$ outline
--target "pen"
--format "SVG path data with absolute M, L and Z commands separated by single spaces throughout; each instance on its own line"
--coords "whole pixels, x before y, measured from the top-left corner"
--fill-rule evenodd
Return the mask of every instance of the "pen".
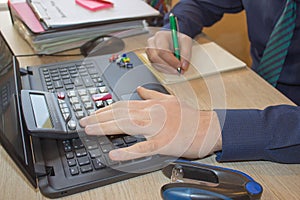
M 172 35 L 172 39 L 174 51 L 174 54 L 177 59 L 180 60 L 180 50 L 178 41 L 177 30 L 177 22 L 176 18 L 173 13 L 170 13 L 169 18 L 171 31 Z M 181 69 L 182 71 L 181 67 L 178 67 L 177 70 L 180 75 L 181 73 Z

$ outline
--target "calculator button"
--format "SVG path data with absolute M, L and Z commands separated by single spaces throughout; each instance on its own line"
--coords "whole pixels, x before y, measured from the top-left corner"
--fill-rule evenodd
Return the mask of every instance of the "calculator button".
M 96 170 L 105 168 L 107 166 L 103 163 L 105 163 L 101 157 L 99 157 L 92 160 L 93 165 Z
M 59 100 L 59 105 L 60 109 L 63 109 L 68 108 L 68 107 L 65 101 L 63 100 Z
M 91 102 L 88 102 L 84 103 L 84 105 L 85 109 L 90 110 L 88 109 L 93 109 L 93 104 Z
M 67 94 L 67 95 L 69 98 L 73 97 L 77 96 L 76 95 L 75 91 L 69 91 Z
M 85 117 L 85 115 L 83 111 L 77 111 L 75 114 L 77 119 L 81 119 L 81 118 Z
M 70 152 L 72 149 L 72 147 L 69 140 L 65 140 L 63 143 L 65 153 L 66 152 Z
M 74 104 L 73 105 L 73 110 L 76 111 L 81 111 L 82 109 L 82 108 L 81 104 L 77 103 L 76 103 Z
M 57 80 L 53 82 L 55 90 L 56 89 L 63 88 L 63 85 L 61 81 L 59 80 Z
M 77 160 L 80 166 L 86 165 L 90 163 L 90 161 L 88 157 L 86 156 L 84 157 L 78 158 Z
M 74 97 L 70 98 L 70 103 L 73 104 L 78 104 L 79 103 L 79 99 L 77 97 Z
M 92 103 L 90 101 L 90 97 L 88 96 L 81 96 L 81 100 L 84 102 L 87 102 Z
M 102 100 L 103 101 L 110 99 L 112 99 L 112 95 L 109 93 L 103 93 L 99 94 L 96 94 L 92 95 L 93 102 L 94 100 L 95 102 L 98 101 Z
M 72 85 L 65 85 L 65 89 L 68 90 L 73 90 L 74 88 L 74 86 Z
M 67 162 L 69 167 L 76 166 L 76 160 L 74 159 L 71 159 L 67 160 Z
M 99 83 L 96 83 L 97 88 L 98 87 L 104 86 L 106 85 L 102 82 L 97 82 Z
M 101 156 L 102 155 L 102 151 L 101 153 L 100 149 L 97 148 L 97 149 L 90 150 L 89 153 L 91 158 L 95 158 Z
M 98 92 L 97 88 L 90 88 L 89 91 L 90 94 L 93 95 L 98 93 Z
M 92 110 L 87 110 L 88 117 L 89 116 L 95 114 L 95 111 L 98 109 L 94 109 Z
M 68 111 L 67 113 L 63 113 L 63 117 L 65 121 L 68 121 L 71 117 L 71 115 Z
M 93 140 L 89 140 L 85 142 L 85 147 L 89 150 L 97 149 L 98 147 L 97 141 Z
M 109 105 L 113 103 L 113 100 L 111 99 L 107 99 L 106 101 L 107 105 Z
M 80 169 L 82 173 L 85 173 L 93 170 L 91 166 L 92 165 L 83 165 L 85 166 L 81 166 Z
M 52 91 L 54 89 L 52 85 L 48 86 L 47 85 L 47 89 L 50 91 Z
M 101 108 L 105 107 L 105 105 L 103 101 L 96 101 L 95 104 L 97 108 Z
M 90 87 L 94 86 L 94 84 L 91 78 L 92 77 L 86 76 L 84 76 L 83 79 L 84 84 L 86 87 Z
M 70 120 L 67 124 L 69 129 L 71 130 L 75 130 L 77 125 L 75 121 L 74 120 Z
M 57 94 L 57 98 L 62 100 L 65 99 L 65 93 L 63 92 L 58 92 Z
M 116 138 L 112 139 L 111 143 L 112 142 L 114 146 L 116 146 L 120 147 L 125 145 L 124 140 L 121 138 Z
M 78 167 L 74 166 L 76 167 L 71 167 L 70 170 L 71 175 L 78 175 L 79 173 Z
M 100 93 L 107 93 L 108 91 L 106 87 L 104 86 L 100 87 L 99 88 Z
M 86 148 L 83 148 L 75 150 L 76 156 L 78 157 L 82 157 L 87 155 L 87 153 L 85 149 Z
M 102 148 L 103 153 L 108 153 L 112 150 L 114 149 L 112 145 L 110 144 L 103 144 L 105 145 L 101 145 L 101 150 Z
M 85 90 L 78 90 L 78 94 L 81 96 L 86 96 L 87 95 L 87 91 Z
M 98 141 L 100 145 L 107 144 L 111 143 L 109 139 L 108 140 L 107 136 L 100 136 L 99 138 L 98 136 Z
M 127 144 L 132 143 L 136 143 L 137 142 L 137 138 L 133 136 L 126 136 L 123 138 L 126 143 Z
M 52 80 L 55 81 L 60 81 L 61 83 L 59 75 L 54 75 L 56 76 L 52 76 Z
M 89 74 L 92 74 L 90 75 L 94 74 L 98 74 L 98 70 L 95 68 L 89 68 L 88 70 Z
M 75 138 L 77 139 L 72 139 L 72 142 L 74 149 L 79 149 L 84 147 L 84 145 L 81 140 L 80 138 Z
M 45 85 L 49 86 L 52 86 L 52 82 L 50 81 L 45 83 L 47 84 Z
M 70 109 L 67 107 L 63 107 L 65 108 L 61 108 L 62 113 L 70 113 Z
M 67 159 L 71 159 L 74 158 L 74 154 L 71 150 L 70 152 L 68 152 L 65 154 Z

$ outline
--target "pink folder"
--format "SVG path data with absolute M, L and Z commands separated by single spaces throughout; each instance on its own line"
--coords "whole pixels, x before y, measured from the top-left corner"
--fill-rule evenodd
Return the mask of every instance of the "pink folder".
M 29 5 L 28 6 L 27 2 L 19 2 L 13 3 L 9 1 L 9 4 L 10 8 L 14 10 L 18 17 L 22 20 L 24 24 L 26 24 L 29 29 L 34 33 L 40 33 L 45 32 L 45 30 L 36 16 Z

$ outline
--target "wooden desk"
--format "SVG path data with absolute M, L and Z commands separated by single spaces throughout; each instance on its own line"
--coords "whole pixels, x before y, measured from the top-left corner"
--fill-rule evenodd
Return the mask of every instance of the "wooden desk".
M 188 87 L 194 89 L 198 102 L 192 101 L 192 103 L 204 109 L 219 108 L 263 108 L 270 105 L 283 104 L 291 104 L 293 103 L 269 85 L 248 68 L 232 71 L 213 76 L 203 79 L 193 80 Z M 264 189 L 262 199 L 282 200 L 283 199 L 300 199 L 300 165 L 290 165 L 259 161 L 255 162 L 216 163 L 214 155 L 199 161 L 204 163 L 237 169 L 247 173 L 262 185 Z M 160 187 L 170 181 L 159 171 L 127 180 L 70 196 L 63 198 L 75 200 L 80 199 L 88 200 L 101 199 L 118 200 L 122 199 L 135 200 L 148 200 L 161 199 L 160 194 Z M 29 183 L 4 150 L 0 146 L 0 199 L 18 199 L 22 200 L 45 199 L 40 192 L 33 189 Z M 6 11 L 1 11 L 0 16 L 1 22 L 0 27 L 16 54 L 28 54 L 33 52 L 17 33 L 11 25 Z M 53 57 L 47 58 L 30 57 L 30 58 L 22 59 L 21 64 L 37 64 L 75 58 L 66 57 L 60 58 Z M 147 34 L 136 38 L 131 38 L 126 41 L 127 49 L 132 50 L 138 44 L 145 47 Z M 179 84 L 170 86 L 176 95 L 180 96 L 190 102 L 190 100 L 185 93 L 184 94 L 182 88 L 187 86 L 183 84 Z M 219 83 L 215 88 L 215 82 Z

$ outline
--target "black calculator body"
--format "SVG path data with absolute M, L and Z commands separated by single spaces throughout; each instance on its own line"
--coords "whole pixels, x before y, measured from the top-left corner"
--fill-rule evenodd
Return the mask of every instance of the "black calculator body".
M 109 159 L 109 152 L 113 149 L 131 146 L 138 142 L 144 141 L 146 139 L 123 134 L 112 136 L 92 136 L 84 135 L 79 137 L 78 133 L 82 128 L 77 124 L 80 118 L 89 114 L 95 110 L 120 100 L 135 99 L 139 98 L 135 91 L 137 86 L 143 86 L 157 90 L 164 89 L 134 52 L 128 53 L 132 65 L 119 65 L 109 60 L 111 55 L 95 57 L 88 59 L 59 62 L 21 68 L 18 61 L 0 32 L 0 96 L 0 114 L 1 118 L 0 133 L 0 143 L 31 185 L 36 188 L 45 196 L 49 198 L 57 198 L 77 193 L 124 180 L 160 169 L 166 165 L 170 157 L 156 155 L 120 162 Z

